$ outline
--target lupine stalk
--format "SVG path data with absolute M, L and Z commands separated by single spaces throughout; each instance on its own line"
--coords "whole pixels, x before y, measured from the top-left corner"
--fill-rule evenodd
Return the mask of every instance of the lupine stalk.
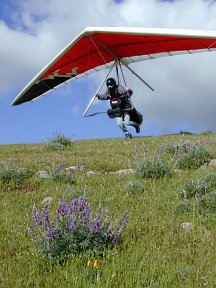
M 32 216 L 34 221 L 34 224 L 36 227 L 42 225 L 42 222 L 40 214 L 38 210 L 34 204 L 32 212 Z
M 44 207 L 44 208 L 41 214 L 43 215 L 44 220 L 44 224 L 45 226 L 49 225 L 49 209 L 47 203 Z
M 61 201 L 59 203 L 59 208 L 58 208 L 56 217 L 59 218 L 61 216 L 62 216 L 66 215 L 68 211 L 66 203 L 66 200 L 64 196 Z

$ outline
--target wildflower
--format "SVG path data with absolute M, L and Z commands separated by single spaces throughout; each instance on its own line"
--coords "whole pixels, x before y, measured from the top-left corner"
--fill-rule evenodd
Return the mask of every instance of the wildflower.
M 86 198 L 84 197 L 82 197 L 81 200 L 80 206 L 81 206 L 80 208 L 82 212 L 82 216 L 81 214 L 83 220 L 87 223 L 89 222 L 90 217 L 91 213 L 90 212 L 90 208 Z
M 126 227 L 126 226 L 128 222 L 128 211 L 126 211 L 123 215 L 122 220 L 121 218 L 120 224 L 122 227 Z
M 55 237 L 55 225 L 53 221 L 52 222 L 48 227 L 47 230 L 48 236 L 52 239 L 56 238 Z
M 34 224 L 36 227 L 42 225 L 42 222 L 40 214 L 38 210 L 34 204 L 32 212 L 32 216 L 34 221 Z
M 113 244 L 117 244 L 117 245 L 121 243 L 121 239 L 122 229 L 121 229 L 116 233 L 118 234 L 114 235 Z
M 134 148 L 134 153 L 137 157 L 138 155 L 138 149 L 136 145 Z
M 33 229 L 28 225 L 27 224 L 27 229 L 30 235 L 33 240 L 36 240 L 35 230 Z
M 92 264 L 91 260 L 88 260 L 87 263 L 86 267 L 87 266 L 88 267 L 92 265 Z
M 79 200 L 78 199 L 74 199 L 73 201 L 73 205 L 75 214 L 79 214 Z
M 175 160 L 178 160 L 182 155 L 181 151 L 178 149 L 177 149 L 175 154 L 174 157 Z
M 98 255 L 102 253 L 107 249 L 109 250 L 113 248 L 115 244 L 119 244 L 122 243 L 122 233 L 128 221 L 128 212 L 126 211 L 122 216 L 120 220 L 116 220 L 114 224 L 111 223 L 112 217 L 108 215 L 108 209 L 102 209 L 101 201 L 99 204 L 98 212 L 95 216 L 91 210 L 90 205 L 85 196 L 79 198 L 75 198 L 67 205 L 65 197 L 62 198 L 55 216 L 51 222 L 47 203 L 40 213 L 34 205 L 32 215 L 36 228 L 32 229 L 28 228 L 29 233 L 36 244 L 40 255 L 43 256 L 52 262 L 57 262 L 64 261 L 68 255 L 74 256 L 81 253 L 96 254 Z M 89 259 L 87 266 L 93 265 L 94 267 L 98 267 L 98 260 L 94 260 L 94 265 Z
M 44 218 L 44 223 L 46 227 L 49 223 L 49 209 L 47 203 L 44 207 L 44 208 L 41 214 L 42 214 Z
M 164 146 L 161 144 L 159 148 L 159 155 L 162 155 L 164 152 Z
M 77 166 L 76 164 L 75 170 L 79 171 L 83 169 L 83 163 L 80 161 L 78 161 Z
M 97 259 L 96 261 L 95 259 L 93 267 L 96 267 L 94 268 L 98 267 L 99 263 Z
M 67 214 L 67 209 L 66 200 L 64 196 L 63 198 L 59 203 L 59 208 L 58 208 L 56 217 L 59 218 L 59 216 L 63 216 Z
M 74 232 L 75 231 L 77 226 L 76 219 L 70 219 L 68 224 L 68 228 L 70 232 Z
M 92 223 L 91 232 L 94 233 L 99 233 L 100 231 L 101 224 L 98 218 L 95 218 Z
M 143 150 L 144 158 L 146 155 L 147 150 L 145 145 L 143 143 Z

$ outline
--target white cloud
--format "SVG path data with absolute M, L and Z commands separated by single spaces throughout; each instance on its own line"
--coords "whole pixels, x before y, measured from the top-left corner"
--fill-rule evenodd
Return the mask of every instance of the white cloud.
M 27 83 L 34 76 L 69 42 L 87 26 L 133 26 L 202 29 L 212 30 L 216 29 L 216 2 L 211 0 L 178 0 L 172 1 L 146 0 L 126 0 L 119 3 L 109 0 L 81 0 L 77 1 L 65 0 L 53 0 L 49 1 L 37 0 L 23 1 L 19 0 L 10 15 L 11 19 L 5 18 L 0 21 L 0 36 L 1 40 L 0 51 L 0 61 L 1 65 L 0 76 L 1 81 L 0 90 L 0 96 L 9 95 L 13 91 L 19 92 Z M 142 84 L 135 80 L 135 89 L 134 101 L 143 112 L 146 125 L 154 124 L 161 132 L 170 132 L 183 125 L 194 131 L 203 130 L 215 130 L 216 117 L 214 112 L 215 100 L 215 90 L 214 70 L 216 59 L 215 53 L 206 54 L 200 55 L 170 57 L 137 64 L 133 68 L 148 82 L 157 90 L 153 93 Z

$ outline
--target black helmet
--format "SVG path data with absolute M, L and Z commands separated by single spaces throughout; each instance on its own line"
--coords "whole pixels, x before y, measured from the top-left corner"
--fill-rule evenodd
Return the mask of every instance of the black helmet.
M 106 85 L 107 87 L 110 86 L 116 86 L 116 82 L 114 78 L 108 78 L 106 81 Z

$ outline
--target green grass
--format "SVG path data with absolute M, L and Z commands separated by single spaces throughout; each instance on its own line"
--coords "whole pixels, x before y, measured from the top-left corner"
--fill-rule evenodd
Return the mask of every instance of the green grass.
M 44 144 L 20 145 L 0 145 L 0 163 L 6 165 L 10 160 L 15 166 L 27 168 L 31 171 L 29 180 L 14 190 L 0 186 L 0 287 L 110 287 L 116 288 L 123 287 L 152 287 L 215 287 L 216 279 L 215 267 L 216 263 L 215 243 L 216 235 L 216 214 L 200 212 L 195 199 L 190 201 L 191 211 L 183 211 L 175 212 L 175 208 L 182 200 L 180 191 L 186 181 L 203 177 L 210 172 L 216 173 L 216 169 L 207 166 L 196 169 L 186 169 L 175 173 L 170 177 L 155 179 L 136 178 L 134 174 L 120 175 L 109 173 L 122 169 L 135 168 L 137 162 L 144 158 L 143 144 L 146 148 L 146 157 L 158 154 L 159 146 L 177 142 L 183 137 L 191 141 L 211 142 L 211 148 L 214 158 L 216 158 L 216 135 L 212 134 L 201 135 L 171 135 L 156 137 L 141 137 L 128 140 L 122 139 L 109 139 L 77 141 L 64 150 L 52 151 L 44 149 Z M 35 204 L 40 208 L 44 205 L 40 204 L 45 197 L 52 197 L 51 209 L 55 209 L 56 205 L 62 196 L 72 197 L 81 196 L 85 192 L 92 206 L 96 208 L 101 199 L 104 206 L 117 217 L 125 211 L 129 210 L 129 222 L 123 234 L 123 244 L 111 252 L 99 257 L 99 268 L 87 267 L 88 255 L 81 255 L 67 261 L 64 266 L 48 264 L 37 256 L 34 244 L 29 235 L 26 226 L 31 223 L 32 206 Z M 66 167 L 74 166 L 81 162 L 84 170 L 73 172 L 76 182 L 72 184 L 53 181 L 49 179 L 39 179 L 35 173 L 40 170 L 51 171 L 53 163 L 57 163 L 64 161 Z M 123 187 L 131 181 L 140 181 L 144 187 L 136 193 L 133 188 L 132 193 Z M 193 228 L 191 232 L 186 231 L 180 226 L 184 222 L 192 222 Z M 98 172 L 91 176 L 85 175 L 89 171 Z M 138 152 L 134 153 L 135 146 Z

